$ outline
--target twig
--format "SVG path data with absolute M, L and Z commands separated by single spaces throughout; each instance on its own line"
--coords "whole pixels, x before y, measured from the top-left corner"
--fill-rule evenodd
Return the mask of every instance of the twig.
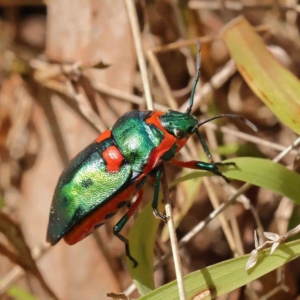
M 43 6 L 45 4 L 45 0 L 1 0 L 1 5 L 4 6 L 8 7 L 15 6 Z
M 182 16 L 183 16 L 183 12 L 182 14 L 179 3 L 179 0 L 171 0 L 170 3 L 171 6 L 173 10 L 175 18 L 174 18 L 181 38 L 185 39 L 188 37 L 188 33 Z
M 250 210 L 255 220 L 257 228 L 258 236 L 259 234 L 260 241 L 264 241 L 263 228 L 261 221 L 255 208 L 251 203 L 250 199 L 248 198 L 244 195 L 240 195 L 240 196 L 237 200 L 237 202 L 241 203 L 245 208 L 246 210 Z M 236 193 L 237 189 L 230 185 L 224 185 L 224 187 L 223 187 L 229 194 L 233 194 Z
M 165 165 L 163 165 L 163 171 L 161 183 L 162 183 L 162 190 L 164 198 L 166 215 L 168 219 L 167 223 L 170 235 L 170 239 L 172 251 L 172 254 L 174 262 L 176 276 L 180 300 L 185 300 L 186 296 L 183 278 L 182 271 L 181 263 L 179 254 L 179 250 L 177 240 L 176 234 L 174 226 L 172 211 L 172 208 L 169 199 L 169 193 L 165 169 Z
M 159 52 L 166 52 L 175 50 L 179 48 L 194 45 L 196 44 L 197 40 L 199 40 L 201 44 L 210 42 L 214 40 L 219 38 L 219 34 L 212 34 L 210 35 L 204 36 L 191 39 L 187 40 L 182 40 L 167 44 L 168 45 L 163 45 L 157 46 L 151 49 L 154 53 Z M 254 28 L 257 32 L 262 32 L 269 31 L 270 27 L 269 26 L 264 24 L 265 25 L 261 25 Z
M 158 52 L 166 52 L 176 50 L 179 48 L 194 45 L 196 44 L 198 40 L 199 40 L 201 44 L 208 42 L 210 42 L 216 38 L 218 36 L 216 35 L 207 35 L 209 36 L 204 36 L 199 38 L 195 38 L 187 40 L 182 40 L 171 43 L 166 45 L 162 45 L 152 48 L 151 51 L 155 53 Z
M 141 37 L 138 20 L 137 15 L 135 8 L 134 1 L 132 0 L 125 0 L 126 7 L 127 9 L 130 22 L 134 40 L 136 52 L 137 52 L 138 61 L 139 67 L 140 70 L 143 83 L 144 90 L 146 103 L 147 103 L 147 107 L 149 110 L 153 110 L 153 104 L 150 87 L 148 75 L 142 46 Z
M 178 107 L 176 102 L 172 94 L 172 92 L 169 86 L 165 75 L 153 51 L 149 50 L 147 53 L 147 56 L 155 75 L 161 87 L 165 97 L 168 104 L 171 109 L 177 110 Z
M 0 280 L 0 295 L 2 295 L 8 290 L 10 286 L 19 280 L 25 273 L 24 269 L 18 266 L 16 266 L 9 272 L 8 272 L 4 278 Z M 51 248 L 52 247 L 48 244 L 45 243 L 38 247 L 33 248 L 32 252 L 32 256 L 34 260 L 37 260 Z
M 234 136 L 253 143 L 259 145 L 264 146 L 277 151 L 283 151 L 287 148 L 285 146 L 275 143 L 266 140 L 252 135 L 223 126 L 219 126 L 213 123 L 208 123 L 204 125 L 204 129 L 206 127 L 210 128 L 214 130 L 219 130 L 224 133 L 227 134 Z M 292 149 L 291 154 L 297 154 L 297 150 L 293 150 Z
M 113 97 L 117 99 L 118 99 L 142 106 L 144 105 L 145 101 L 146 100 L 142 97 L 138 96 L 118 90 L 118 89 L 110 87 L 102 83 L 94 81 L 93 80 L 89 78 L 91 84 L 95 90 L 99 92 Z M 162 105 L 158 103 L 154 103 L 154 108 L 157 110 L 166 111 L 167 107 Z
M 274 9 L 275 5 L 270 5 L 248 4 L 242 2 L 244 1 L 224 1 L 224 4 L 223 4 L 226 9 L 239 11 L 244 9 L 259 10 L 263 10 Z M 201 1 L 197 0 L 197 1 L 193 0 L 188 3 L 188 7 L 191 9 L 203 9 L 220 10 L 222 9 L 222 5 L 220 2 L 216 1 Z M 280 10 L 286 11 L 293 10 L 299 13 L 300 9 L 300 5 L 277 5 L 276 9 L 277 8 Z
M 100 118 L 93 110 L 82 87 L 73 82 L 69 80 L 67 81 L 66 82 L 67 88 L 71 96 L 76 102 L 80 111 L 99 131 L 100 132 L 102 132 L 107 128 L 103 123 Z

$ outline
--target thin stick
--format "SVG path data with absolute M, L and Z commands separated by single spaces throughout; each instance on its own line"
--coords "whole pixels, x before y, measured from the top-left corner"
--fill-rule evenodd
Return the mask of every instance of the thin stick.
M 151 94 L 149 79 L 147 71 L 145 59 L 142 46 L 141 37 L 138 20 L 137 15 L 135 8 L 134 1 L 132 0 L 125 0 L 125 2 L 129 18 L 132 31 L 138 60 L 139 67 L 141 74 L 144 90 L 147 107 L 149 110 L 153 110 L 153 102 Z
M 82 87 L 76 83 L 73 82 L 69 80 L 67 81 L 66 82 L 66 86 L 71 97 L 75 100 L 78 107 L 81 113 L 97 128 L 99 132 L 102 132 L 107 128 L 100 118 L 94 111 L 92 108 Z
M 164 197 L 166 215 L 168 218 L 168 222 L 167 222 L 170 235 L 170 239 L 172 251 L 172 254 L 174 262 L 176 276 L 180 300 L 186 300 L 186 296 L 183 278 L 182 271 L 181 263 L 179 253 L 179 251 L 175 229 L 173 220 L 172 209 L 169 199 L 169 193 L 165 169 L 165 164 L 163 165 L 162 184 L 162 190 Z
M 226 9 L 231 10 L 238 11 L 247 9 L 248 10 L 263 10 L 274 9 L 275 5 L 273 4 L 268 5 L 250 4 L 245 4 L 241 1 L 242 2 L 232 1 L 224 1 L 224 5 Z M 196 0 L 188 2 L 188 7 L 191 9 L 202 9 L 221 10 L 223 5 L 219 2 L 215 1 L 194 1 Z M 278 10 L 287 11 L 292 10 L 298 12 L 300 11 L 300 5 L 295 4 L 297 5 L 277 5 Z
M 223 134 L 228 134 L 242 139 L 253 143 L 259 145 L 264 146 L 268 148 L 273 149 L 277 151 L 283 151 L 287 148 L 285 146 L 265 140 L 261 138 L 233 129 L 224 126 L 220 126 L 220 127 L 214 123 L 208 123 L 204 125 L 204 129 L 206 127 L 215 130 L 220 130 L 218 131 L 225 133 Z M 297 150 L 293 150 L 292 149 L 291 154 L 297 154 Z
M 4 294 L 9 288 L 9 287 L 20 279 L 25 273 L 24 269 L 19 266 L 14 266 L 0 281 L 0 296 Z M 47 243 L 48 244 L 44 243 L 42 245 L 37 247 L 33 248 L 32 252 L 32 256 L 35 261 L 37 260 L 51 248 L 51 246 Z
M 167 102 L 170 108 L 174 110 L 177 110 L 178 108 L 177 104 L 172 94 L 172 92 L 165 75 L 153 51 L 149 50 L 147 53 L 148 60 L 159 83 L 161 87 Z
M 218 34 L 213 34 L 205 36 L 204 36 L 191 39 L 187 40 L 182 40 L 171 43 L 164 45 L 160 45 L 155 47 L 151 49 L 154 53 L 161 52 L 166 52 L 176 50 L 179 48 L 185 47 L 193 45 L 198 41 L 199 39 L 201 44 L 210 42 L 216 39 L 220 39 Z M 267 25 L 263 24 L 258 26 L 254 28 L 256 32 L 262 32 L 269 31 L 271 28 Z

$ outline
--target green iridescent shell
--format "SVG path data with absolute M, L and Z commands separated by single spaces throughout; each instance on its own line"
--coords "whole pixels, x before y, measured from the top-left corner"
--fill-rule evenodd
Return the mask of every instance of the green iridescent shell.
M 80 221 L 93 211 L 98 208 L 111 199 L 114 195 L 118 193 L 131 178 L 132 171 L 131 167 L 128 163 L 124 162 L 121 166 L 118 172 L 110 173 L 106 170 L 106 164 L 102 156 L 103 151 L 107 146 L 103 145 L 109 143 L 109 139 L 99 143 L 94 143 L 87 147 L 73 159 L 61 175 L 56 188 L 51 206 L 47 236 L 47 241 L 53 245 L 55 244 Z

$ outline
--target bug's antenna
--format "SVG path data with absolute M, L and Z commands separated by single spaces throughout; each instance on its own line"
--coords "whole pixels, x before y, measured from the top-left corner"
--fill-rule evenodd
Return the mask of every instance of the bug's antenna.
M 258 130 L 256 126 L 251 122 L 247 119 L 234 114 L 221 114 L 206 120 L 198 123 L 197 127 L 199 127 L 208 122 L 216 119 L 226 117 L 233 118 L 237 118 L 241 120 L 247 125 L 254 131 L 257 132 Z
M 196 69 L 196 73 L 192 89 L 191 93 L 189 106 L 186 111 L 186 114 L 190 114 L 191 112 L 194 101 L 194 98 L 196 87 L 200 77 L 201 59 L 201 46 L 199 38 L 197 41 L 197 52 Z

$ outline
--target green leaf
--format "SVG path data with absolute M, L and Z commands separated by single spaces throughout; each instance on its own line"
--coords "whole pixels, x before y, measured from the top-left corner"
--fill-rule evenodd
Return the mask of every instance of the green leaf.
M 232 291 L 260 277 L 300 256 L 300 241 L 299 240 L 282 245 L 280 245 L 272 255 L 269 255 L 270 249 L 263 250 L 259 255 L 258 261 L 255 267 L 247 271 L 246 271 L 245 267 L 250 255 L 248 255 L 228 260 L 208 267 L 192 273 L 184 277 L 184 282 L 188 299 L 192 299 L 197 296 L 197 299 L 208 300 Z M 140 300 L 156 300 L 165 299 L 172 300 L 179 299 L 177 288 L 177 282 L 173 281 L 140 298 Z
M 229 178 L 244 181 L 254 185 L 269 189 L 283 196 L 285 196 L 292 200 L 296 203 L 300 204 L 299 193 L 300 174 L 288 169 L 279 163 L 275 163 L 269 160 L 260 158 L 241 157 L 227 160 L 223 162 L 232 162 L 236 163 L 236 167 L 223 167 L 220 169 L 223 174 Z M 214 176 L 213 174 L 205 171 L 195 171 L 180 179 L 180 181 L 205 176 Z
M 288 169 L 284 166 L 278 163 L 275 163 L 269 160 L 260 158 L 241 157 L 224 161 L 227 162 L 235 162 L 237 166 L 236 168 L 232 167 L 228 168 L 222 168 L 222 173 L 229 178 L 235 179 L 247 182 L 260 187 L 266 188 L 275 192 L 292 200 L 296 203 L 300 203 L 299 193 L 299 189 L 300 175 L 293 171 Z
M 221 35 L 227 46 L 232 57 L 235 61 L 238 69 L 245 80 L 253 91 L 272 111 L 283 123 L 295 132 L 300 134 L 300 84 L 298 79 L 288 70 L 279 63 L 266 47 L 262 40 L 251 26 L 246 19 L 240 17 L 235 19 L 226 26 L 222 32 Z

